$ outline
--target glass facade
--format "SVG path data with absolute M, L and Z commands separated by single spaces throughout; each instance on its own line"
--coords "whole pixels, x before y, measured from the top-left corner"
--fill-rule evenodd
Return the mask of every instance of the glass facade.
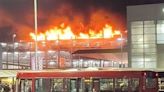
M 129 66 L 135 68 L 163 68 L 164 66 L 164 43 L 164 8 L 164 4 L 160 3 L 158 4 L 139 5 L 131 6 L 127 6 L 127 23 L 129 43 L 129 48 L 130 46 L 128 53 L 129 54 L 128 58 Z
M 155 21 L 135 21 L 131 22 L 131 54 L 132 52 L 131 57 L 132 55 L 131 59 L 132 67 L 135 68 L 156 68 L 157 55 L 156 46 L 156 26 Z
M 164 20 L 158 20 L 157 23 L 157 44 L 164 44 Z
M 157 68 L 158 60 L 162 60 L 161 59 L 161 55 L 160 57 L 159 54 L 163 53 L 163 51 L 161 51 L 161 47 L 157 47 L 158 45 L 163 46 L 164 44 L 164 20 L 149 20 L 145 21 L 133 21 L 132 20 L 130 29 L 131 31 L 131 62 L 131 66 L 134 68 Z M 159 51 L 156 50 L 160 49 L 159 50 Z M 162 61 L 158 61 L 160 62 Z M 158 59 L 157 57 L 158 56 Z

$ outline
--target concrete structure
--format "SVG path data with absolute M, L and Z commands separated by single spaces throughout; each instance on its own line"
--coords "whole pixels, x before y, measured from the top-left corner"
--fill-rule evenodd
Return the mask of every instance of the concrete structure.
M 117 37 L 114 39 L 87 39 L 89 40 L 84 39 L 68 40 L 61 40 L 57 42 L 58 41 L 38 41 L 38 61 L 41 62 L 39 66 L 43 67 L 44 69 L 51 68 L 71 68 L 100 67 L 127 67 L 127 52 L 125 52 L 126 42 L 128 41 L 124 40 L 123 39 L 123 44 L 122 46 L 120 45 L 120 41 L 117 41 Z M 22 41 L 20 42 L 10 42 L 6 43 L 4 42 L 0 42 L 0 69 L 31 69 L 35 67 L 34 61 L 35 59 L 35 49 L 34 42 L 26 41 Z M 123 47 L 121 51 L 120 47 L 122 47 Z
M 160 68 L 164 67 L 164 13 L 163 8 L 164 10 L 164 4 L 150 4 L 148 5 L 144 5 L 128 6 L 127 9 L 127 18 L 128 34 L 129 48 L 130 48 L 128 52 L 129 52 L 128 56 L 129 66 L 135 68 Z

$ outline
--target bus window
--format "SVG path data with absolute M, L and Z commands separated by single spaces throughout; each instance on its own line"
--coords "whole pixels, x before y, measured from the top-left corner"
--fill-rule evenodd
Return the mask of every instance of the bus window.
M 146 88 L 155 88 L 157 83 L 156 84 L 156 79 L 155 78 L 147 77 L 146 80 Z
M 115 92 L 128 92 L 128 79 L 122 78 L 124 79 L 116 79 L 115 82 Z
M 70 90 L 65 92 L 85 92 L 83 90 L 83 86 L 82 79 L 80 78 L 76 78 L 78 79 L 68 79 L 69 81 L 69 86 L 68 84 L 69 89 Z
M 132 78 L 131 81 L 131 86 L 130 84 L 131 88 L 131 92 L 139 92 L 139 78 Z
M 32 80 L 26 79 L 25 80 L 21 80 L 20 83 L 20 91 L 18 92 L 32 92 Z
M 84 89 L 85 87 L 84 92 L 92 92 L 92 79 L 85 79 L 84 81 L 85 85 L 84 83 L 85 86 Z
M 35 82 L 35 92 L 47 92 L 45 91 L 50 92 L 50 86 L 51 80 L 50 79 L 46 79 L 38 78 L 40 79 L 36 79 Z
M 100 92 L 100 80 L 98 79 L 93 79 L 93 87 L 92 88 L 93 92 Z
M 52 86 L 52 91 L 50 92 L 63 92 L 63 87 L 64 83 L 63 85 L 63 79 L 53 79 L 51 84 L 52 84 L 51 88 Z
M 42 79 L 36 79 L 35 82 L 35 92 L 42 92 L 42 89 L 43 85 L 42 87 L 43 82 L 42 84 Z
M 100 79 L 100 92 L 113 92 L 114 91 L 113 88 L 114 87 L 113 84 L 113 79 Z
M 159 86 L 159 91 L 164 91 L 164 78 L 158 78 Z
M 77 90 L 77 80 L 75 79 L 71 79 L 70 82 L 70 92 L 76 92 Z
M 156 75 L 154 72 L 146 72 L 146 88 L 156 88 L 157 84 L 157 80 Z

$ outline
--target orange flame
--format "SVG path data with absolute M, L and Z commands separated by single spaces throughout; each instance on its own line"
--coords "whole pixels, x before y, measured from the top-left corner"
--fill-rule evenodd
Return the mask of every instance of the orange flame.
M 112 38 L 114 34 L 113 29 L 112 31 L 112 26 L 111 26 L 107 24 L 101 29 L 103 30 L 99 30 L 98 32 L 95 32 L 93 29 L 89 28 L 88 33 L 86 33 L 80 32 L 78 35 L 74 34 L 70 26 L 65 26 L 64 22 L 63 25 L 62 23 L 59 27 L 55 26 L 54 28 L 48 30 L 44 33 L 41 33 L 37 34 L 37 39 L 38 41 L 43 40 L 55 40 L 62 39 L 60 40 L 69 39 L 91 39 L 106 38 Z M 30 33 L 30 37 L 31 36 L 33 40 L 36 40 L 36 36 L 35 33 Z

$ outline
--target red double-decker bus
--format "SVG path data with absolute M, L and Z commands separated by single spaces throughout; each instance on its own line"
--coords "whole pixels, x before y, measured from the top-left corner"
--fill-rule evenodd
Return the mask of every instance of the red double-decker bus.
M 71 69 L 67 70 L 52 70 L 32 71 L 24 71 L 18 72 L 17 77 L 16 88 L 16 92 L 157 92 L 158 90 L 158 84 L 157 79 L 158 77 L 156 73 L 150 70 L 146 70 L 128 69 L 79 69 L 69 70 Z

